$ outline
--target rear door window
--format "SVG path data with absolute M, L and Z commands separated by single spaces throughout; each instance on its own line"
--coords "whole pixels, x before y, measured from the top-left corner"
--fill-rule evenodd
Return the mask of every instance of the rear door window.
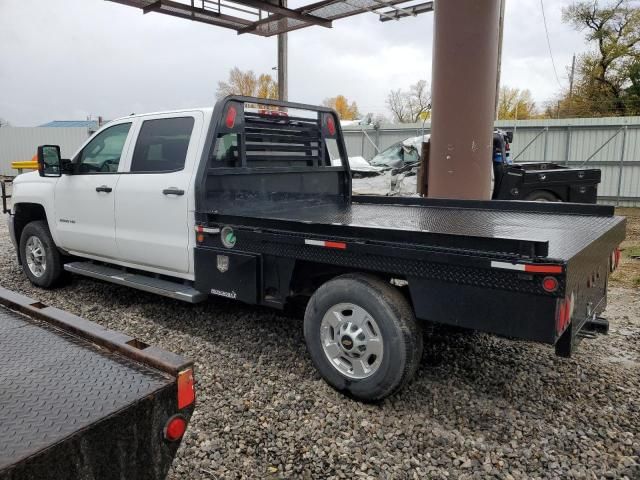
M 134 151 L 130 170 L 132 173 L 161 172 L 173 172 L 182 170 L 184 167 L 188 148 L 194 124 L 194 117 L 171 118 L 146 120 L 142 123 Z

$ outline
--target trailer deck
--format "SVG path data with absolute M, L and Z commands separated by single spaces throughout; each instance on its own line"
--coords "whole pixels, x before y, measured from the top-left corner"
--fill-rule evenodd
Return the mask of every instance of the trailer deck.
M 7 290 L 0 288 L 0 382 L 0 424 L 4 428 L 0 440 L 0 479 L 20 479 L 49 474 L 56 478 L 76 478 L 89 472 L 102 478 L 120 478 L 125 471 L 139 478 L 157 479 L 165 476 L 178 444 L 163 442 L 161 436 L 164 423 L 175 407 L 176 381 L 174 373 L 192 365 L 180 357 L 142 343 L 123 334 L 108 330 L 78 317 Z M 190 410 L 181 412 L 188 418 Z M 144 462 L 154 462 L 145 467 Z

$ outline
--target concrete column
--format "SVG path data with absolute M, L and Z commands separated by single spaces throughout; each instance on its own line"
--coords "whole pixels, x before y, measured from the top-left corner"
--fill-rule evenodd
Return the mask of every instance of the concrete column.
M 500 0 L 444 0 L 435 3 L 434 48 L 433 58 L 431 142 L 428 175 L 428 196 L 434 198 L 491 199 L 492 135 L 495 111 L 496 81 L 497 73 Z

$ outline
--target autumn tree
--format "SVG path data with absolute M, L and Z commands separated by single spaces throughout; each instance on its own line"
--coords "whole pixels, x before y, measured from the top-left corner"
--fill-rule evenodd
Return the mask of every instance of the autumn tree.
M 265 74 L 256 75 L 252 70 L 246 71 L 241 71 L 237 66 L 230 71 L 228 81 L 219 81 L 216 94 L 217 98 L 222 98 L 231 95 L 236 95 L 249 96 L 272 99 L 277 99 L 278 95 L 278 85 L 271 75 Z
M 424 80 L 420 80 L 415 84 L 410 86 L 408 90 L 399 89 L 390 91 L 387 97 L 386 102 L 388 108 L 392 114 L 394 121 L 401 123 L 416 123 L 422 120 L 428 119 L 430 115 L 431 94 L 428 83 Z
M 358 119 L 360 115 L 358 109 L 356 102 L 352 100 L 351 104 L 346 97 L 342 95 L 338 95 L 335 97 L 328 98 L 324 100 L 323 105 L 335 109 L 341 120 L 354 120 Z
M 595 48 L 578 56 L 573 91 L 564 91 L 557 108 L 559 116 L 627 115 L 640 113 L 640 9 L 637 2 L 629 0 L 618 0 L 603 2 L 589 0 L 575 2 L 563 10 L 563 21 L 573 26 L 576 30 L 585 32 L 585 39 Z
M 498 120 L 509 119 L 529 119 L 536 116 L 536 105 L 529 90 L 522 90 L 515 88 L 511 88 L 507 86 L 502 86 L 499 91 L 498 110 Z

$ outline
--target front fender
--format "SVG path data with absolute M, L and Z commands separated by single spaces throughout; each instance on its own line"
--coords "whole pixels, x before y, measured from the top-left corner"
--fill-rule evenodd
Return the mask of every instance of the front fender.
M 55 189 L 59 177 L 40 177 L 38 172 L 29 172 L 16 177 L 12 186 L 12 214 L 16 214 L 16 207 L 20 204 L 32 204 L 41 205 L 44 209 L 48 226 L 55 243 L 59 244 L 57 236 L 54 205 Z

